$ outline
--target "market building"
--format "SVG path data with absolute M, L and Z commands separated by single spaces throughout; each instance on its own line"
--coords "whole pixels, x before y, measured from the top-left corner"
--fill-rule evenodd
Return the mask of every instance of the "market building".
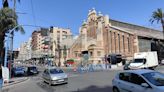
M 132 59 L 134 54 L 134 53 L 138 52 L 155 51 L 153 50 L 158 51 L 158 56 L 162 55 L 164 48 L 163 49 L 164 44 L 163 35 L 161 31 L 148 28 L 128 23 L 122 22 L 116 20 L 110 19 L 108 15 L 104 16 L 101 12 L 97 13 L 95 9 L 91 9 L 93 10 L 89 10 L 88 16 L 86 21 L 83 22 L 82 25 L 79 30 L 80 35 L 78 37 L 71 47 L 70 49 L 70 53 L 69 54 L 78 61 L 83 61 L 83 54 L 88 54 L 89 58 L 88 61 L 93 61 L 91 62 L 97 63 L 104 60 L 104 56 L 106 55 L 113 54 L 121 54 L 123 59 Z

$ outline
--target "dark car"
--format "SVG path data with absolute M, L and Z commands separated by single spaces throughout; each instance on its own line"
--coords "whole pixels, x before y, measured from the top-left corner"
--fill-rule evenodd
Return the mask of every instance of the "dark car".
M 27 67 L 27 75 L 34 75 L 39 73 L 37 67 L 33 66 L 29 67 Z
M 25 75 L 25 73 L 24 69 L 25 71 L 24 67 L 14 67 L 12 70 L 12 72 L 13 76 L 24 75 Z

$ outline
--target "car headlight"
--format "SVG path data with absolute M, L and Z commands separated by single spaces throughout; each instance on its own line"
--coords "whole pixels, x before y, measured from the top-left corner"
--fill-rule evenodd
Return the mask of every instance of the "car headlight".
M 57 80 L 59 78 L 55 77 L 50 78 L 53 80 Z

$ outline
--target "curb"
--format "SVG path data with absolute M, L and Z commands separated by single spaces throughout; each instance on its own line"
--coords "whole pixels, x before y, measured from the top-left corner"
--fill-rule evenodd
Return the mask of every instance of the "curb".
M 25 81 L 29 79 L 27 76 L 26 78 L 22 79 L 19 80 L 19 81 L 11 83 L 6 83 L 8 84 L 3 85 L 3 87 L 7 87 L 15 84 L 18 84 Z

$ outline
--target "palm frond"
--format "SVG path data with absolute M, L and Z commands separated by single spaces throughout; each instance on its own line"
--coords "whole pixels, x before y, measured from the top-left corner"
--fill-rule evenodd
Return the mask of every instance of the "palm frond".
M 9 7 L 8 0 L 3 0 L 2 4 L 3 2 L 3 8 L 8 7 Z
M 152 23 L 154 23 L 155 20 L 157 23 L 162 22 L 160 21 L 164 18 L 163 14 L 164 15 L 161 8 L 159 8 L 155 11 L 154 11 L 152 15 L 150 20 L 148 20 Z

